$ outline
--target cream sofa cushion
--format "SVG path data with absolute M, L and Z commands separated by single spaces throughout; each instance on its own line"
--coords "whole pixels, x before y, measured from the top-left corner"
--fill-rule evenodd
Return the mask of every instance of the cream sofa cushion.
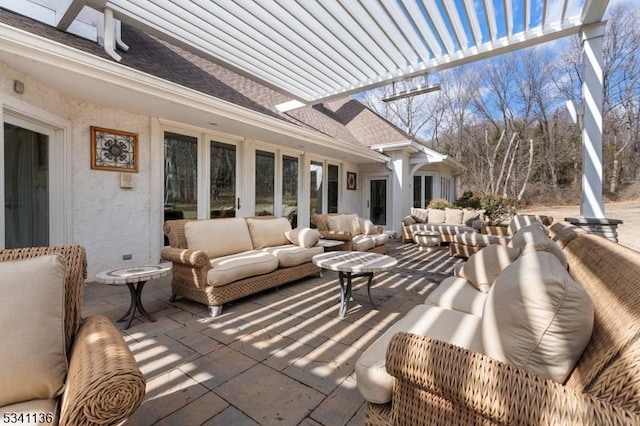
M 429 211 L 428 209 L 416 208 L 411 208 L 410 212 L 410 216 L 418 223 L 424 223 L 428 222 L 428 217 Z
M 300 265 L 304 263 L 311 262 L 313 255 L 324 253 L 324 247 L 318 246 L 306 248 L 295 245 L 290 244 L 286 245 L 273 247 L 268 247 L 261 250 L 277 257 L 279 267 L 290 267 Z
M 379 246 L 385 244 L 389 241 L 390 235 L 391 234 L 386 233 L 382 233 L 380 234 L 376 234 L 368 235 L 368 237 L 372 238 L 374 241 L 375 246 Z
M 483 234 L 475 232 L 463 232 L 453 236 L 452 241 L 459 244 L 476 247 L 485 247 L 491 244 L 497 244 L 507 246 L 510 240 L 510 237 L 503 236 L 491 235 Z
M 523 227 L 512 236 L 508 244 L 508 246 L 513 248 L 522 252 L 529 251 L 545 251 L 551 253 L 556 256 L 561 263 L 566 268 L 568 264 L 565 253 L 558 244 L 548 237 L 542 225 L 538 223 L 534 223 Z
M 358 218 L 360 225 L 361 233 L 368 235 L 378 234 L 378 229 L 376 226 L 371 220 L 367 219 Z
M 254 249 L 260 249 L 268 247 L 284 245 L 290 243 L 285 234 L 285 233 L 292 230 L 290 222 L 285 218 L 248 218 L 246 219 Z
M 17 417 L 22 413 L 24 421 L 15 423 L 23 426 L 57 426 L 59 421 L 59 413 L 57 409 L 58 399 L 37 399 L 8 405 L 2 407 L 1 413 L 15 413 Z M 12 420 L 12 416 L 9 416 L 7 424 Z
M 278 260 L 276 256 L 270 253 L 254 250 L 248 251 L 227 256 L 211 259 L 210 262 L 212 269 L 209 270 L 207 276 L 209 285 L 216 287 L 228 284 L 241 279 L 263 274 L 271 272 L 278 268 Z
M 463 211 L 459 209 L 455 209 L 445 208 L 445 218 L 444 223 L 449 224 L 462 224 L 463 222 Z
M 577 362 L 590 339 L 593 327 L 594 316 L 593 305 L 586 291 L 572 279 L 565 268 L 554 255 L 547 252 L 531 252 L 523 254 L 500 274 L 487 298 L 482 318 L 483 341 L 486 355 L 530 371 L 540 376 L 563 383 Z
M 437 224 L 446 222 L 445 221 L 446 215 L 445 210 L 435 209 L 428 209 L 428 223 L 433 223 Z
M 456 276 L 452 276 L 446 278 L 433 290 L 428 294 L 425 304 L 462 312 L 482 317 L 484 304 L 487 298 L 487 294 L 480 291 L 465 279 Z
M 298 227 L 289 231 L 285 232 L 285 236 L 291 243 L 301 247 L 309 248 L 315 246 L 321 237 L 320 232 L 316 229 L 309 228 L 305 227 Z
M 463 212 L 462 224 L 473 227 L 475 222 L 478 221 L 483 222 L 485 210 L 477 210 L 465 209 L 461 211 Z
M 357 218 L 357 215 L 351 214 L 339 214 L 337 215 L 329 215 L 327 218 L 328 226 L 330 231 L 342 232 L 346 232 L 353 233 L 353 222 L 354 218 Z
M 532 225 L 534 224 L 538 225 L 544 229 L 544 226 L 538 219 L 535 215 L 528 215 L 516 214 L 512 219 L 508 227 L 508 229 L 511 235 L 515 234 L 519 230 L 526 226 Z
M 395 379 L 387 373 L 385 359 L 387 347 L 393 335 L 399 332 L 408 332 L 447 342 L 483 354 L 481 332 L 481 318 L 476 316 L 432 306 L 422 305 L 417 305 L 396 322 L 364 351 L 357 361 L 355 366 L 356 380 L 359 391 L 368 402 L 383 404 L 391 400 L 393 387 Z
M 62 392 L 67 372 L 67 363 L 64 333 L 65 303 L 65 263 L 62 255 L 47 255 L 25 260 L 0 262 L 0 292 L 3 296 L 0 303 L 0 335 L 2 339 L 0 346 L 0 406 L 36 399 L 54 399 Z
M 245 218 L 225 218 L 223 219 L 213 219 L 192 221 L 185 223 L 185 235 L 189 249 L 196 250 L 200 250 L 206 253 L 209 258 L 215 258 L 242 252 L 253 249 L 252 241 Z
M 357 235 L 352 238 L 353 250 L 358 251 L 367 251 L 375 247 L 375 240 L 371 236 L 361 235 Z
M 502 271 L 507 266 L 517 258 L 521 252 L 513 248 L 494 244 L 490 244 L 476 253 L 472 254 L 464 264 L 461 271 L 461 276 L 483 293 L 487 293 L 490 287 Z

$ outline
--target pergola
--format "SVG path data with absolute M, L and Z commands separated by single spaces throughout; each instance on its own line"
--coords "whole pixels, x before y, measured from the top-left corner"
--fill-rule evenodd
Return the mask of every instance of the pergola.
M 261 82 L 289 96 L 291 100 L 279 106 L 282 111 L 341 97 L 434 71 L 442 70 L 574 34 L 581 35 L 584 76 L 582 91 L 583 119 L 583 189 L 581 216 L 591 218 L 604 218 L 602 191 L 602 45 L 604 31 L 603 17 L 609 0 L 192 0 L 64 0 L 55 12 L 55 22 L 58 29 L 67 30 L 85 5 L 104 12 L 104 49 L 116 60 L 120 60 L 116 49 L 128 48 L 119 38 L 118 21 L 122 21 Z

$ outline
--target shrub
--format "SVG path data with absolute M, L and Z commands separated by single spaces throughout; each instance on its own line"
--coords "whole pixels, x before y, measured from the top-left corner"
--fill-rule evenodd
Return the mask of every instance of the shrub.
M 498 225 L 507 224 L 516 212 L 517 201 L 513 199 L 504 198 L 495 194 L 484 192 L 473 193 L 472 191 L 466 191 L 454 204 L 461 208 L 484 209 L 486 215 L 489 219 L 491 225 Z
M 430 201 L 427 207 L 427 208 L 444 210 L 446 208 L 455 208 L 455 207 L 452 203 L 445 199 L 435 199 Z

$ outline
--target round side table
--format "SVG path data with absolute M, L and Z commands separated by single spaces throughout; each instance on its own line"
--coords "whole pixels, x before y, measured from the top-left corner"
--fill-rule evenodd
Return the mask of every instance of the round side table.
M 418 231 L 413 234 L 413 238 L 414 242 L 418 245 L 418 250 L 430 250 L 439 245 L 441 241 L 440 233 L 435 231 Z
M 151 321 L 156 321 L 145 309 L 142 303 L 141 296 L 142 290 L 147 281 L 164 277 L 170 274 L 172 266 L 170 262 L 158 265 L 146 265 L 122 268 L 101 272 L 96 275 L 96 281 L 102 283 L 110 285 L 125 285 L 129 288 L 131 299 L 130 306 L 126 314 L 116 322 L 128 321 L 124 329 L 129 328 L 137 310 L 145 317 Z

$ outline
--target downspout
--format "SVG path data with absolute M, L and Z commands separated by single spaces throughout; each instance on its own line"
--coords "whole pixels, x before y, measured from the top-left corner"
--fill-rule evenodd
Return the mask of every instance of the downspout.
M 115 20 L 113 16 L 113 11 L 109 8 L 105 8 L 104 11 L 104 30 L 103 28 L 104 48 L 105 52 L 117 62 L 120 62 L 122 58 L 115 50 L 116 42 L 116 25 Z
M 129 46 L 122 40 L 122 36 L 121 32 L 122 22 L 119 20 L 115 20 L 115 25 L 116 25 L 115 29 L 116 33 L 115 34 L 115 38 L 116 46 L 121 50 L 125 51 L 125 52 L 129 50 Z

